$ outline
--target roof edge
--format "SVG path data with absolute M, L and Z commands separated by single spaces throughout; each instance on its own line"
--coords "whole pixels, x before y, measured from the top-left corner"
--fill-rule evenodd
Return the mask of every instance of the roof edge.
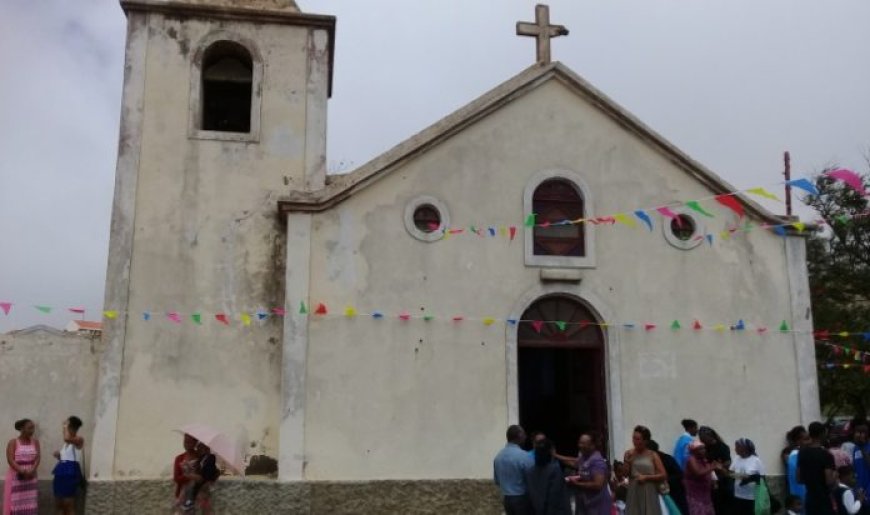
M 672 163 L 718 194 L 733 193 L 738 190 L 711 170 L 689 156 L 559 61 L 545 65 L 535 64 L 487 92 L 450 114 L 349 173 L 332 177 L 332 182 L 322 189 L 313 192 L 295 191 L 277 202 L 280 213 L 299 212 L 318 212 L 328 210 L 359 191 L 369 186 L 416 155 L 442 142 L 516 98 L 536 88 L 552 78 L 558 80 L 591 103 L 625 129 L 630 131 L 657 150 Z M 790 219 L 773 213 L 741 193 L 734 195 L 752 215 L 769 223 L 780 224 L 788 223 Z

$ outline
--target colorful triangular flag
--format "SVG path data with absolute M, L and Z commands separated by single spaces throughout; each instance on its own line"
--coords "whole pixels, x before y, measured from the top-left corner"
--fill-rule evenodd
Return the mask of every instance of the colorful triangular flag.
M 318 315 L 324 315 L 328 314 L 328 310 L 325 304 L 321 303 L 319 303 L 314 313 Z
M 47 306 L 37 305 L 33 307 L 44 314 L 49 314 L 52 310 L 51 306 Z
M 11 302 L 0 302 L 0 310 L 2 310 L 4 314 L 4 315 L 8 315 L 10 312 L 13 305 Z
M 707 217 L 714 217 L 714 215 L 703 208 L 698 201 L 694 200 L 685 203 L 686 206 L 695 211 Z
M 198 313 L 194 313 L 191 315 L 191 319 L 196 325 L 201 325 L 202 321 L 201 320 L 201 314 L 197 312 Z
M 224 313 L 216 313 L 215 316 L 216 321 L 225 325 L 229 325 L 229 320 L 226 314 Z
M 118 316 L 118 311 L 114 310 L 107 310 L 102 312 L 105 318 L 115 320 Z

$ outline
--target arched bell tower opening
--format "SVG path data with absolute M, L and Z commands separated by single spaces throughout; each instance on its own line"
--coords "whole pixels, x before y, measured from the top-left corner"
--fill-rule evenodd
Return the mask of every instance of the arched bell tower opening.
M 600 322 L 592 311 L 580 301 L 567 295 L 552 294 L 542 297 L 531 304 L 522 315 L 518 328 L 517 355 L 519 422 L 528 431 L 542 431 L 555 442 L 561 454 L 575 454 L 577 437 L 583 432 L 593 430 L 608 438 L 604 335 Z

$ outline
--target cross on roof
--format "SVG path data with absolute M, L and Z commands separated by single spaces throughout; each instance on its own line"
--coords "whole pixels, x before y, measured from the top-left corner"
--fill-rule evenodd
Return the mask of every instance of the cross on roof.
M 535 10 L 535 22 L 517 22 L 516 27 L 516 34 L 522 36 L 529 36 L 536 37 L 537 41 L 537 63 L 544 64 L 551 62 L 550 39 L 559 36 L 568 35 L 569 31 L 564 25 L 550 25 L 549 18 L 549 8 L 547 5 L 537 4 Z

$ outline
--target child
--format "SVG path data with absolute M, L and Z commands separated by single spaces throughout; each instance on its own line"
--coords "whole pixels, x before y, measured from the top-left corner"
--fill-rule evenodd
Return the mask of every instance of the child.
M 794 495 L 790 495 L 786 497 L 785 503 L 787 511 L 787 515 L 802 515 L 803 507 L 801 497 Z
M 196 499 L 200 491 L 205 484 L 215 481 L 219 476 L 219 472 L 216 465 L 216 457 L 211 452 L 208 446 L 198 442 L 194 449 L 197 459 L 186 464 L 189 469 L 186 473 L 193 481 L 188 485 L 184 502 L 182 505 L 182 511 L 189 512 L 194 510 Z
M 839 484 L 835 489 L 835 498 L 837 506 L 838 514 L 845 515 L 856 515 L 861 510 L 864 499 L 864 492 L 860 490 L 856 493 L 853 489 L 855 485 L 855 477 L 854 468 L 850 465 L 845 465 L 838 468 Z

